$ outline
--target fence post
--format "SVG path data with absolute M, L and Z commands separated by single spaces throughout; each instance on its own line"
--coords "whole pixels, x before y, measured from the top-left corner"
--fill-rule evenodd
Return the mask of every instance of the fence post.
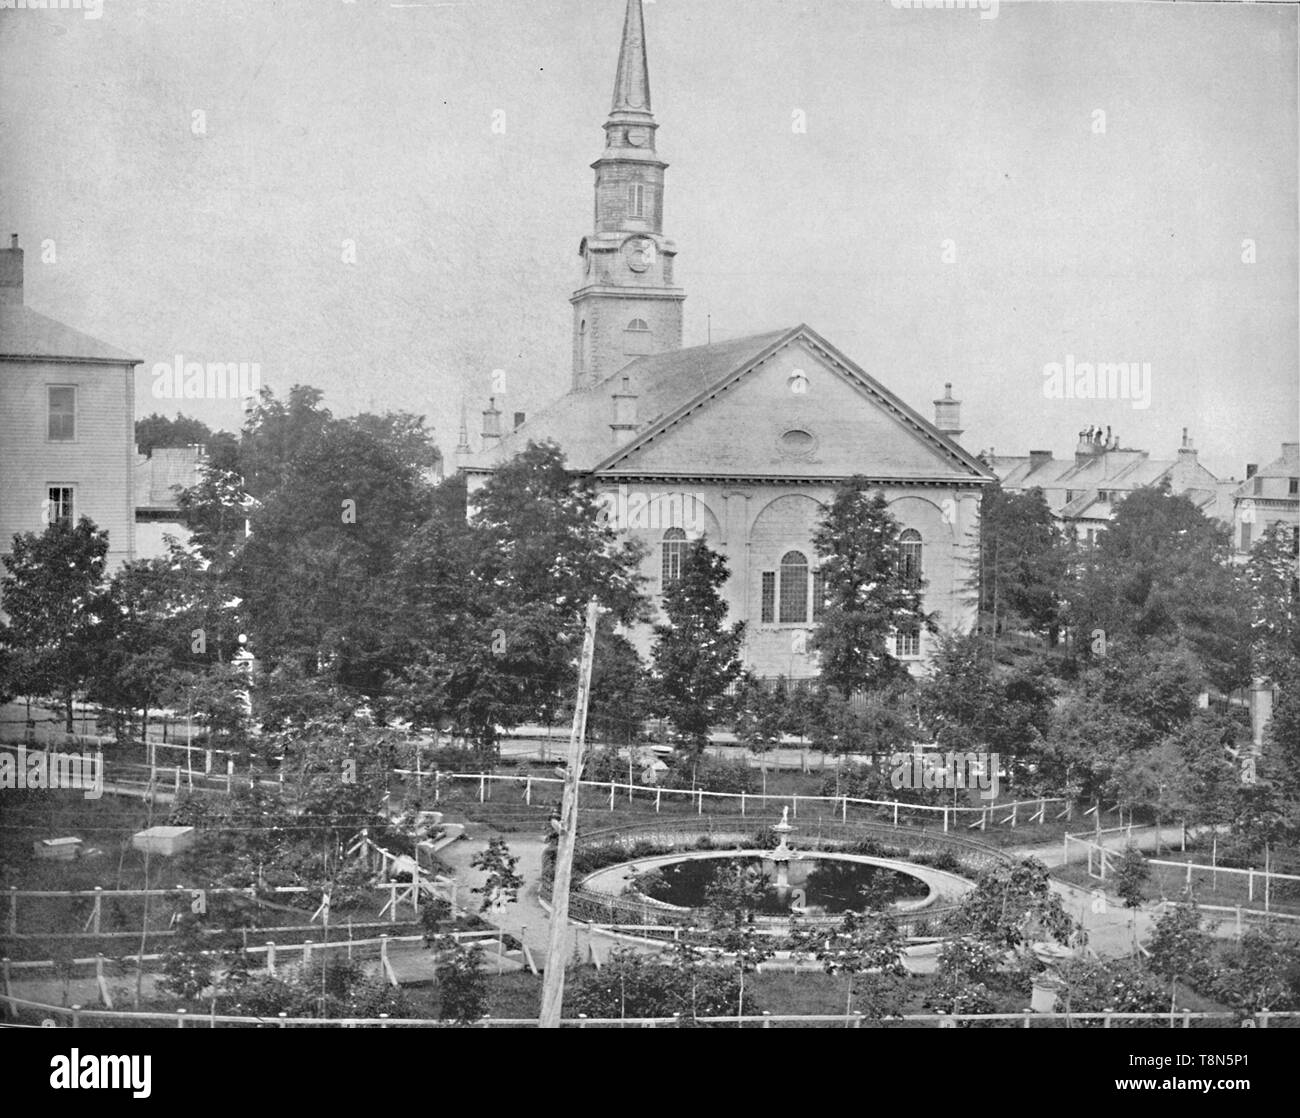
M 1242 909 L 1240 905 L 1236 905 L 1236 927 L 1237 937 L 1240 938 L 1242 934 Z
M 9 891 L 9 933 L 12 937 L 17 935 L 17 900 L 18 898 L 16 886 L 10 886 Z
M 266 959 L 268 975 L 274 977 L 276 973 L 276 958 L 275 956 L 276 946 L 274 941 L 266 941 Z
M 532 780 L 531 775 L 526 778 L 525 797 L 525 803 L 529 806 L 531 806 L 531 790 Z
M 234 768 L 234 763 L 233 759 L 227 758 L 226 783 L 226 792 L 230 794 Z
M 698 800 L 697 815 L 702 815 L 703 795 L 703 791 L 701 790 L 698 796 Z
M 101 930 L 101 906 L 103 887 L 96 885 L 95 890 L 94 904 L 92 916 L 92 920 L 93 930 L 95 934 L 99 934 Z
M 305 968 L 310 964 L 312 952 L 312 941 L 306 940 L 303 944 L 303 957 L 302 961 Z
M 1018 818 L 1018 808 L 1019 800 L 1013 801 L 1012 808 L 1011 824 L 1013 829 L 1017 826 Z
M 655 808 L 656 813 L 660 812 L 661 788 L 656 787 Z
M 793 794 L 792 799 L 792 811 L 791 813 L 794 818 L 797 818 L 798 796 Z
M 177 1010 L 177 1023 L 176 1027 L 183 1029 L 185 1026 L 185 1021 L 186 1009 L 182 1007 Z
M 949 817 L 948 813 L 949 809 L 945 806 L 943 809 L 943 830 L 946 834 L 949 829 Z
M 1068 848 L 1069 836 L 1067 832 L 1063 839 L 1063 864 L 1068 865 Z
M 8 956 L 4 956 L 0 961 L 0 977 L 3 983 L 3 992 L 6 997 L 12 997 L 10 960 Z M 16 1011 L 6 1003 L 6 1007 L 9 1011 L 11 1015 L 16 1016 Z
M 179 796 L 181 780 L 181 772 L 180 767 L 178 764 L 174 769 L 174 793 L 177 797 Z
M 1253 902 L 1254 898 L 1254 869 L 1253 867 L 1248 870 L 1248 900 Z
M 898 826 L 898 818 L 899 804 L 896 799 L 893 804 L 893 825 L 896 829 Z
M 479 783 L 480 784 L 479 793 L 480 803 L 485 802 L 485 776 L 481 773 Z
M 612 812 L 615 808 L 615 800 L 616 784 L 612 780 L 610 784 L 609 803 L 609 810 Z
M 740 794 L 741 815 L 744 817 L 746 813 L 746 797 L 743 791 Z
M 75 1004 L 70 1007 L 71 1011 L 72 1023 L 73 1028 L 80 1028 L 80 1012 L 82 1007 L 78 1004 Z
M 212 749 L 206 749 L 204 755 L 204 775 L 211 775 L 212 765 Z
M 279 1023 L 279 1027 L 283 1029 L 287 1027 L 287 1012 L 283 1011 L 278 1013 Z
M 842 800 L 842 821 L 846 823 L 847 821 L 847 807 L 848 797 L 844 796 Z
M 771 1019 L 771 1011 L 766 1010 L 762 1011 L 763 1021 L 761 1027 L 766 1029 L 772 1027 L 770 1017 Z
M 1184 1009 L 1182 1027 L 1185 1029 L 1190 1029 L 1191 1011 L 1187 1009 Z

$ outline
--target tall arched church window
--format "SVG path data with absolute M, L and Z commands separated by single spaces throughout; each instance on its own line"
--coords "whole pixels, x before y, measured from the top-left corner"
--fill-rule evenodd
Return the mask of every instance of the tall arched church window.
M 685 531 L 679 528 L 670 528 L 664 534 L 662 545 L 662 587 L 666 588 L 680 579 L 689 545 Z
M 779 622 L 784 623 L 806 623 L 808 619 L 809 571 L 807 559 L 799 551 L 789 551 L 782 557 L 780 565 L 779 600 Z
M 899 569 L 901 577 L 906 585 L 913 588 L 919 586 L 922 580 L 922 541 L 919 532 L 913 529 L 907 529 L 899 535 Z

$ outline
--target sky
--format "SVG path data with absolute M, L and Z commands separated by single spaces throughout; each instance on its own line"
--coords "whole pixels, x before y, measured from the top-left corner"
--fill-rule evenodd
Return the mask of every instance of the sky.
M 659 154 L 668 162 L 664 230 L 677 244 L 688 346 L 805 322 L 929 418 L 946 381 L 962 401 L 967 449 L 1070 454 L 1080 428 L 1108 424 L 1126 445 L 1171 458 L 1185 426 L 1214 472 L 1235 478 L 1300 436 L 1296 7 L 1282 4 L 1006 2 L 996 10 L 916 10 L 882 0 L 646 0 L 646 25 Z M 444 452 L 452 450 L 463 400 L 475 433 L 499 368 L 503 411 L 537 412 L 570 386 L 571 291 L 579 284 L 577 246 L 592 222 L 592 173 L 612 88 L 625 0 L 355 0 L 102 0 L 102 10 L 0 10 L 0 233 L 17 232 L 27 253 L 27 305 L 138 356 L 137 415 L 180 410 L 233 430 L 241 420 L 238 400 L 157 400 L 151 371 L 159 361 L 257 362 L 263 382 L 282 395 L 294 382 L 317 385 L 336 414 L 399 408 L 426 415 Z M 1043 370 L 1068 361 L 1150 364 L 1150 401 L 1050 398 Z

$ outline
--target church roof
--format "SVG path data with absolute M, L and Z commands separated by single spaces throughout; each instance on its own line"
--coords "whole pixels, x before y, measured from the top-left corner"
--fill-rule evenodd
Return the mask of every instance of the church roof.
M 501 439 L 496 446 L 484 450 L 464 462 L 468 472 L 488 472 L 524 449 L 530 441 L 552 440 L 562 448 L 569 468 L 584 473 L 615 474 L 637 470 L 620 471 L 620 460 L 706 404 L 713 395 L 782 348 L 800 339 L 822 352 L 882 406 L 943 454 L 960 472 L 976 478 L 991 478 L 987 468 L 868 374 L 849 361 L 806 325 L 798 326 L 637 358 L 590 387 L 574 389 Z M 616 448 L 611 443 L 612 396 L 626 376 L 637 396 L 637 429 L 634 435 Z
M 0 360 L 58 360 L 80 362 L 140 365 L 141 360 L 53 319 L 47 317 L 20 303 L 0 304 Z

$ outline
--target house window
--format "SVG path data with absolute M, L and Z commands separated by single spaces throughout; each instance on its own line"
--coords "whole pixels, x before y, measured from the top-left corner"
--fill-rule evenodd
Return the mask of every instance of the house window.
M 761 622 L 767 624 L 773 623 L 775 619 L 776 573 L 771 571 L 761 573 Z
M 631 183 L 629 187 L 629 216 L 633 218 L 645 218 L 646 190 L 644 185 L 639 183 Z
M 1289 479 L 1289 494 L 1294 496 L 1295 495 L 1300 494 L 1300 478 L 1294 477 Z
M 812 620 L 816 622 L 821 620 L 825 611 L 825 575 L 823 570 L 818 569 L 813 572 L 812 579 Z
M 45 507 L 45 516 L 48 524 L 58 524 L 64 527 L 72 527 L 74 512 L 74 489 L 70 486 L 48 486 L 47 491 L 47 499 Z
M 899 571 L 905 586 L 915 589 L 921 584 L 922 559 L 922 541 L 919 532 L 913 529 L 907 529 L 899 536 Z
M 1067 489 L 1066 492 L 1065 499 L 1067 504 L 1071 502 L 1075 499 L 1076 493 L 1075 491 Z
M 49 386 L 47 390 L 48 394 L 48 439 L 52 441 L 73 441 L 76 436 L 76 386 Z
M 666 588 L 680 579 L 689 545 L 685 531 L 679 528 L 670 528 L 664 534 L 662 546 L 662 586 Z
M 1086 546 L 1090 549 L 1094 548 L 1096 539 L 1096 528 L 1087 528 L 1085 531 L 1085 540 Z
M 789 551 L 782 557 L 780 565 L 780 598 L 779 621 L 783 623 L 806 623 L 808 619 L 809 575 L 808 561 L 799 551 Z
M 920 632 L 919 627 L 912 626 L 895 633 L 895 654 L 897 658 L 916 658 L 920 656 Z

